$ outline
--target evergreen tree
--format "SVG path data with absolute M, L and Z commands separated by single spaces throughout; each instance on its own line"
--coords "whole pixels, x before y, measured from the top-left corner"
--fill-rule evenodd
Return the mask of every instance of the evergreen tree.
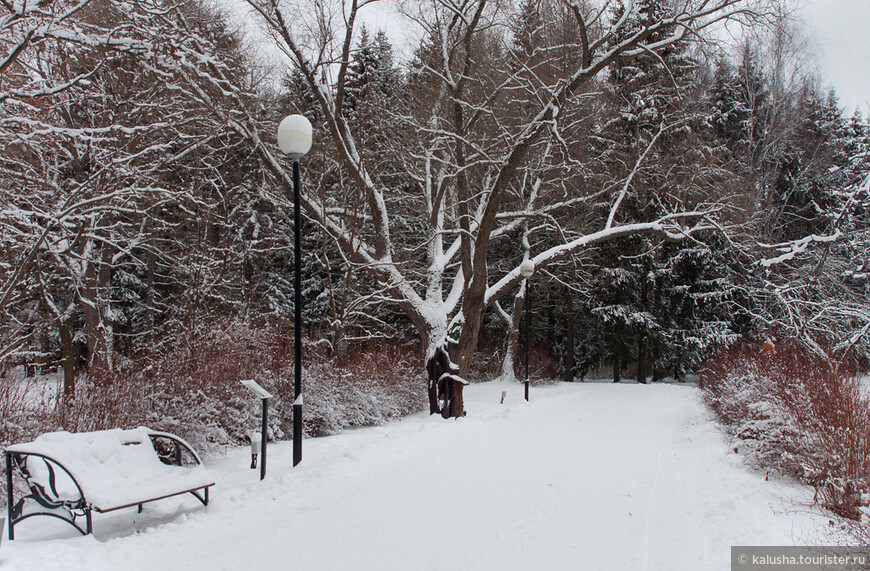
M 818 93 L 813 83 L 807 82 L 797 97 L 797 112 L 800 122 L 797 131 L 779 158 L 773 189 L 772 202 L 781 213 L 777 226 L 777 239 L 785 241 L 824 232 L 832 221 L 830 217 L 834 200 L 833 193 L 844 185 L 841 170 L 845 165 L 844 145 L 845 125 L 840 115 L 835 94 L 831 92 L 824 98 Z
M 710 131 L 711 113 L 698 80 L 700 72 L 686 44 L 677 43 L 661 54 L 661 60 L 651 56 L 638 58 L 629 64 L 618 62 L 610 67 L 609 82 L 613 95 L 613 118 L 601 128 L 597 145 L 607 170 L 602 185 L 625 186 L 618 216 L 625 221 L 644 221 L 660 216 L 682 201 L 708 200 L 730 176 L 721 166 L 726 157 Z M 590 320 L 580 327 L 598 331 L 608 348 L 599 358 L 584 357 L 590 362 L 611 362 L 614 380 L 618 380 L 625 365 L 636 364 L 638 381 L 644 382 L 649 375 L 659 379 L 665 369 L 678 376 L 692 367 L 710 346 L 697 341 L 704 331 L 719 340 L 727 329 L 712 304 L 693 304 L 687 292 L 717 295 L 710 291 L 712 265 L 695 252 L 698 246 L 657 244 L 644 237 L 631 237 L 598 250 L 593 263 L 600 269 L 585 311 Z M 625 18 L 625 5 L 618 3 L 611 18 L 614 23 L 623 22 L 613 43 L 667 14 L 666 4 L 653 0 L 634 3 L 632 12 Z

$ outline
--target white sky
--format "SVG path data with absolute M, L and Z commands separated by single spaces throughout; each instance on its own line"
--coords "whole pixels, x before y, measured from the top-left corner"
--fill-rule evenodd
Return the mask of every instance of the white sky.
M 821 77 L 836 89 L 846 116 L 850 116 L 856 107 L 860 108 L 866 119 L 870 114 L 870 0 L 796 0 L 800 6 L 797 15 L 803 22 L 808 39 L 808 54 L 815 58 Z M 374 4 L 366 10 L 364 19 L 372 30 L 385 29 L 398 51 L 414 34 L 408 30 L 396 30 L 390 3 Z
M 856 107 L 860 108 L 865 117 L 870 117 L 870 0 L 790 0 L 789 4 L 795 3 L 802 4 L 797 16 L 804 21 L 805 31 L 809 38 L 808 54 L 815 59 L 823 79 L 836 89 L 846 116 L 850 116 Z M 410 56 L 408 46 L 414 44 L 418 32 L 405 28 L 397 29 L 393 3 L 389 2 L 372 4 L 363 11 L 363 19 L 373 31 L 384 28 L 401 60 Z M 243 5 L 243 0 L 215 0 L 225 6 Z
M 850 116 L 857 105 L 867 119 L 870 108 L 870 0 L 810 0 L 802 11 L 808 30 L 812 33 L 822 74 L 838 93 L 841 106 L 845 108 L 845 115 Z

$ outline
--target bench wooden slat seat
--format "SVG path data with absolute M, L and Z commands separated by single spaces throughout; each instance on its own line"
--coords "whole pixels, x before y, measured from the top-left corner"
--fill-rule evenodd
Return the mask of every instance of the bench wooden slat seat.
M 177 436 L 142 427 L 131 430 L 117 429 L 84 433 L 57 432 L 45 434 L 31 442 L 9 446 L 5 451 L 8 490 L 9 538 L 14 540 L 14 525 L 29 517 L 40 515 L 56 517 L 68 522 L 85 535 L 92 532 L 91 511 L 103 513 L 137 505 L 141 512 L 142 504 L 190 492 L 207 506 L 208 492 L 214 481 L 202 465 L 201 459 L 189 444 Z M 25 482 L 30 493 L 15 499 L 13 473 Z M 83 517 L 86 521 L 84 529 L 77 520 Z

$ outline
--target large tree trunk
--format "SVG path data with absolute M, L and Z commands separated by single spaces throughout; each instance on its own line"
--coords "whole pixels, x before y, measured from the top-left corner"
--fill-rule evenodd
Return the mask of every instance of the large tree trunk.
M 463 401 L 463 389 L 466 382 L 459 374 L 459 367 L 452 363 L 447 348 L 442 345 L 437 347 L 427 356 L 428 392 L 430 408 L 430 414 L 439 414 L 444 418 L 465 416 Z
M 458 345 L 455 350 L 456 362 L 459 369 L 459 374 L 464 377 L 470 372 L 471 365 L 478 342 L 478 337 L 484 309 L 483 302 L 485 289 L 478 287 L 479 291 L 465 294 L 462 305 L 464 321 L 460 333 Z

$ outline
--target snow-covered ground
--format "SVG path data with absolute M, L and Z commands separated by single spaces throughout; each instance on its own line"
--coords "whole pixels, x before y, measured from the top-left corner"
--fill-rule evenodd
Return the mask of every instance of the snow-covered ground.
M 454 422 L 419 414 L 388 425 L 305 441 L 303 463 L 293 470 L 289 443 L 269 446 L 267 480 L 260 482 L 244 448 L 205 462 L 217 482 L 207 509 L 190 496 L 147 504 L 142 515 L 133 508 L 95 517 L 95 536 L 81 537 L 71 527 L 50 518 L 32 518 L 16 527 L 17 540 L 0 545 L 0 566 L 5 570 L 303 569 L 308 570 L 409 569 L 488 569 L 729 570 L 731 545 L 825 544 L 828 517 L 811 507 L 811 491 L 747 469 L 705 409 L 699 389 L 689 385 L 573 384 L 533 387 L 531 403 L 523 402 L 521 385 L 493 382 L 467 387 L 468 417 Z M 499 404 L 502 389 L 509 391 L 504 404 Z

